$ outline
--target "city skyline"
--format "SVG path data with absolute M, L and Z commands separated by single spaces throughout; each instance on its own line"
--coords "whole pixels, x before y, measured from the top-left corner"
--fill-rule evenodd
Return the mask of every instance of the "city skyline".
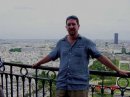
M 0 39 L 59 39 L 63 37 L 67 34 L 67 32 L 65 28 L 65 20 L 67 16 L 72 15 L 76 15 L 79 17 L 80 23 L 80 27 L 79 34 L 88 38 L 93 39 L 113 39 L 113 34 L 118 32 L 119 36 L 119 40 L 130 40 L 128 35 L 130 32 L 130 10 L 129 12 L 130 6 L 130 1 L 128 0 L 85 0 L 81 1 L 79 0 L 75 1 L 71 0 L 59 0 L 55 1 L 49 0 L 37 0 L 39 1 L 33 0 L 1 0 L 0 7 L 0 14 L 1 12 L 0 19 Z
M 118 44 L 118 33 L 115 33 L 114 36 L 114 43 L 117 44 Z

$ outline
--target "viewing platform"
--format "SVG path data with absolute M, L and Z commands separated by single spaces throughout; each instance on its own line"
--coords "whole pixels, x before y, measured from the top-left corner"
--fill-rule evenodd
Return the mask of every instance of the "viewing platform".
M 56 78 L 59 68 L 55 67 L 40 66 L 36 69 L 33 69 L 31 65 L 22 64 L 18 64 L 3 62 L 4 66 L 0 68 L 0 80 L 1 84 L 5 97 L 55 97 L 56 88 L 55 83 L 56 85 Z M 115 72 L 105 71 L 96 71 L 90 70 L 90 75 L 98 76 L 99 80 L 94 80 L 93 77 L 90 77 L 89 97 L 130 97 L 130 86 L 129 81 L 130 75 L 126 76 L 122 76 Z M 107 85 L 107 79 L 112 79 L 114 78 L 118 78 L 115 85 Z

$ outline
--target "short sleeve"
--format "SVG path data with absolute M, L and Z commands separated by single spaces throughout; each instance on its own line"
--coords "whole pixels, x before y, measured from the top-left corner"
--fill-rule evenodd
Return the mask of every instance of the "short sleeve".
M 60 54 L 59 53 L 60 43 L 59 41 L 56 45 L 56 46 L 48 55 L 51 59 L 52 60 L 54 61 L 55 60 L 60 57 L 59 56 Z
M 91 56 L 93 58 L 97 58 L 101 56 L 101 54 L 96 47 L 96 44 L 90 40 L 88 41 L 90 42 L 87 42 L 88 53 L 90 57 Z

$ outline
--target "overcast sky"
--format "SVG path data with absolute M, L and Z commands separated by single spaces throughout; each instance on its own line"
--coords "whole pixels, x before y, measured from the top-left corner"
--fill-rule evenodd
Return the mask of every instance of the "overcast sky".
M 113 39 L 114 35 L 114 33 L 119 33 L 119 39 L 124 40 L 130 40 L 130 0 L 0 0 L 0 39 L 54 39 L 58 38 L 59 39 L 63 37 L 67 34 L 67 32 L 65 28 L 65 21 L 67 16 L 72 15 L 76 15 L 79 17 L 80 23 L 80 28 L 79 33 L 83 36 L 87 37 L 91 39 Z

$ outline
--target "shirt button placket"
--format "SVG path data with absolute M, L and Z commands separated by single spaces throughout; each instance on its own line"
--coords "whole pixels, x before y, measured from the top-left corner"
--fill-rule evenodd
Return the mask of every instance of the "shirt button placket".
M 72 55 L 71 50 L 70 48 L 68 55 L 69 53 L 68 62 L 68 67 L 67 65 L 68 70 L 67 75 L 68 75 L 68 79 L 69 79 L 70 71 L 70 66 L 69 66 L 71 61 L 70 57 L 71 59 L 71 53 Z

